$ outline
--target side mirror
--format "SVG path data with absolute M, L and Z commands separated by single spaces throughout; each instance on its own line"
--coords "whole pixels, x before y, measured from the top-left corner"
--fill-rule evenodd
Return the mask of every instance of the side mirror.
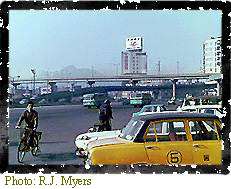
M 88 133 L 95 132 L 95 128 L 92 127 L 88 129 Z

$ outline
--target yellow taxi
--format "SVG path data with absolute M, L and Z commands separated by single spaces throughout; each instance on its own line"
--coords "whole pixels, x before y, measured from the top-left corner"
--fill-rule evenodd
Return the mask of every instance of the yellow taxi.
M 87 157 L 86 164 L 93 165 L 109 165 L 132 164 L 149 164 L 166 165 L 170 164 L 175 165 L 177 164 L 190 165 L 194 164 L 199 165 L 217 165 L 221 164 L 222 156 L 221 122 L 217 116 L 209 114 L 182 112 L 162 112 L 133 117 L 122 131 L 120 135 L 116 137 L 101 139 L 90 142 L 87 147 Z

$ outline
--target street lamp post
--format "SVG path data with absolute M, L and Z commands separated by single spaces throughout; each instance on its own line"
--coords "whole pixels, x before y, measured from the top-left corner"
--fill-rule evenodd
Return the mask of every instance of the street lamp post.
M 177 75 L 179 75 L 179 61 L 177 61 Z
M 35 73 L 36 75 L 35 69 L 31 69 L 31 71 L 33 75 L 33 95 L 35 95 Z

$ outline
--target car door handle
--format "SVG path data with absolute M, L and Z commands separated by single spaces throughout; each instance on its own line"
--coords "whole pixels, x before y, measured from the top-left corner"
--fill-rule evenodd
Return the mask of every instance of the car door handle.
M 155 146 L 147 146 L 146 148 L 150 150 L 156 150 L 161 149 L 159 147 Z
M 193 144 L 193 147 L 196 148 L 207 148 L 205 145 Z

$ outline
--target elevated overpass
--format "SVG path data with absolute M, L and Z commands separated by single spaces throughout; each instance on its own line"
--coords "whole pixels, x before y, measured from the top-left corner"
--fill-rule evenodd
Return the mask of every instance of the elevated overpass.
M 133 84 L 133 86 L 110 86 L 92 87 L 81 89 L 81 94 L 83 94 L 95 92 L 100 91 L 98 92 L 119 91 L 145 91 L 160 90 L 160 88 L 164 88 L 166 86 L 136 86 L 136 84 L 140 81 L 145 81 L 166 80 L 170 80 L 172 83 L 172 98 L 175 99 L 176 97 L 176 88 L 182 88 L 185 86 L 183 85 L 179 85 L 178 83 L 178 87 L 176 84 L 178 80 L 199 80 L 204 79 L 208 80 L 212 79 L 217 81 L 217 88 L 219 89 L 220 87 L 221 74 L 206 74 L 196 73 L 194 74 L 169 74 L 147 75 L 131 75 L 111 76 L 89 77 L 67 78 L 55 78 L 49 79 L 51 78 L 33 80 L 29 79 L 23 80 L 11 81 L 11 83 L 15 88 L 16 89 L 18 85 L 23 84 L 30 84 L 35 83 L 39 84 L 44 83 L 48 84 L 52 87 L 51 88 L 57 84 L 58 83 L 69 83 L 82 82 L 86 82 L 91 86 L 96 82 L 122 82 L 124 81 L 129 82 Z M 186 84 L 185 87 L 189 87 Z M 200 85 L 194 85 L 198 87 Z M 219 94 L 219 90 L 218 91 L 218 96 Z M 168 88 L 171 86 L 167 86 Z
M 59 83 L 80 82 L 88 81 L 103 82 L 114 82 L 129 81 L 136 80 L 140 81 L 147 80 L 153 81 L 158 80 L 174 80 L 172 79 L 179 80 L 188 80 L 197 79 L 195 80 L 204 79 L 210 79 L 215 74 L 203 74 L 198 73 L 194 74 L 168 74 L 148 75 L 131 75 L 111 76 L 107 76 L 87 77 L 67 78 L 45 78 L 41 79 L 37 78 L 34 83 L 48 83 L 50 82 Z M 34 80 L 32 79 L 21 79 L 23 80 L 11 81 L 12 84 L 29 84 L 34 82 Z
M 52 100 L 56 100 L 62 98 L 70 98 L 76 96 L 81 96 L 85 94 L 96 93 L 104 93 L 114 91 L 152 91 L 157 94 L 161 91 L 168 94 L 172 97 L 171 95 L 177 96 L 184 97 L 186 93 L 193 94 L 193 91 L 196 95 L 197 94 L 201 93 L 202 90 L 208 88 L 212 88 L 216 87 L 216 84 L 212 84 L 208 85 L 203 83 L 198 83 L 194 84 L 177 84 L 176 87 L 177 90 L 174 91 L 171 84 L 160 85 L 156 86 L 107 86 L 87 87 L 83 88 L 76 90 L 78 91 L 71 92 L 67 91 L 63 92 L 58 92 L 40 96 L 41 99 L 44 98 Z M 175 92 L 175 94 L 172 93 Z

